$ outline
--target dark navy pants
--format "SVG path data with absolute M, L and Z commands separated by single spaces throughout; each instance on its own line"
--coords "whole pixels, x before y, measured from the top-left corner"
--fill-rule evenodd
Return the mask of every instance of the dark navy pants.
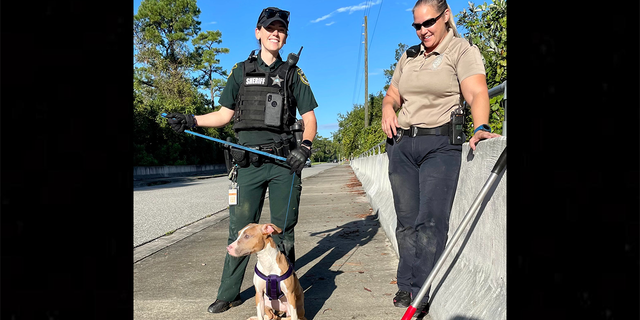
M 450 145 L 448 136 L 427 135 L 414 137 L 404 136 L 398 143 L 388 138 L 386 148 L 389 159 L 389 176 L 397 218 L 396 236 L 399 253 L 399 262 L 397 272 L 397 283 L 399 290 L 409 291 L 415 298 L 445 247 L 449 225 L 449 220 L 461 164 L 461 145 Z M 429 298 L 428 291 L 422 302 L 427 302 Z

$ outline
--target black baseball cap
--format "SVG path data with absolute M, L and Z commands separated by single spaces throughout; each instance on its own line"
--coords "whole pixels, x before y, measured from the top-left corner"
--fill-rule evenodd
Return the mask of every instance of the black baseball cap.
M 266 27 L 270 24 L 275 21 L 281 21 L 284 25 L 288 31 L 289 17 L 290 12 L 274 7 L 269 7 L 262 10 L 257 23 L 260 26 Z

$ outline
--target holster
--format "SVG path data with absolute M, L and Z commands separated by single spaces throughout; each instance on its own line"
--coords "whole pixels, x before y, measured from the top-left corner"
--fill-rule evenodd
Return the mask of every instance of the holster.
M 233 160 L 231 156 L 230 150 L 230 146 L 225 144 L 225 145 L 222 146 L 224 154 L 225 165 L 227 172 L 227 174 L 229 174 L 234 164 L 233 165 Z M 229 137 L 228 136 L 226 140 L 229 142 L 231 142 L 231 138 Z
M 233 167 L 233 165 L 237 165 L 242 168 L 248 167 L 250 160 L 249 156 L 248 151 L 231 147 L 229 149 L 229 155 L 230 155 L 229 159 Z M 230 170 L 229 166 L 227 170 Z

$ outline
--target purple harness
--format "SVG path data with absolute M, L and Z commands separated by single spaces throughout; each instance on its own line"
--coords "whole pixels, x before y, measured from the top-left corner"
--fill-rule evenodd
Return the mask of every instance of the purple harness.
M 276 300 L 280 298 L 285 294 L 281 290 L 280 286 L 280 282 L 286 279 L 292 275 L 293 269 L 290 262 L 288 264 L 288 270 L 281 276 L 273 274 L 267 276 L 258 270 L 256 263 L 255 269 L 255 273 L 261 278 L 266 281 L 266 293 L 267 297 L 271 300 Z

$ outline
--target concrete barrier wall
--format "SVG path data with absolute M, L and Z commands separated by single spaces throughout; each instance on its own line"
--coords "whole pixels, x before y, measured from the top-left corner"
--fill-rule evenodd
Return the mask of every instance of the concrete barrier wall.
M 199 173 L 219 173 L 226 172 L 226 168 L 224 164 L 218 164 L 214 165 L 193 165 L 171 166 L 137 166 L 133 167 L 133 172 L 134 178 L 146 178 L 167 177 Z
M 488 194 L 479 210 L 464 231 L 433 282 L 430 293 L 431 299 L 430 317 L 435 320 L 466 319 L 483 320 L 506 319 L 506 169 Z M 481 142 L 473 153 L 468 144 L 463 145 L 461 170 L 451 215 L 449 230 L 449 240 L 457 229 L 475 199 L 487 180 L 495 163 L 506 145 L 506 136 Z M 361 182 L 374 211 L 378 213 L 381 225 L 397 253 L 397 242 L 395 238 L 396 218 L 392 195 L 388 178 L 388 159 L 386 153 L 352 160 L 351 165 L 356 175 Z

